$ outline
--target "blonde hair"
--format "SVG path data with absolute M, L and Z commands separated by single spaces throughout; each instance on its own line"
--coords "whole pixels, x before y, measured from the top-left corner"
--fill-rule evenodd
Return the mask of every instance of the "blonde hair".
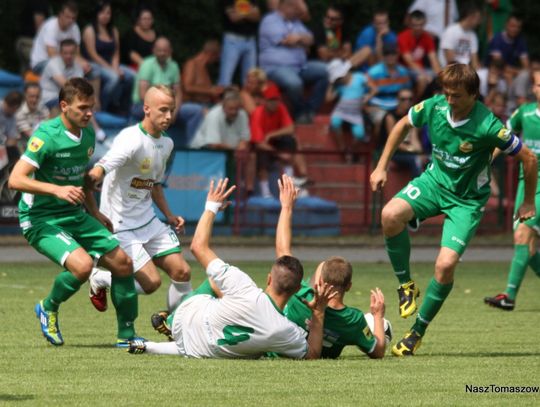
M 263 83 L 267 81 L 267 76 L 266 72 L 262 69 L 257 67 L 253 68 L 251 68 L 248 72 L 248 76 L 251 75 L 255 76 L 258 81 Z

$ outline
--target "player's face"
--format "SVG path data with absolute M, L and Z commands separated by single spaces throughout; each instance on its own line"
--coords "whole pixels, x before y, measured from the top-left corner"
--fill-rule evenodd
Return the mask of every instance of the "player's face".
M 443 92 L 450 107 L 453 114 L 460 114 L 466 112 L 471 109 L 474 104 L 476 100 L 476 95 L 472 95 L 467 92 L 463 86 L 455 88 L 443 88 Z
M 540 104 L 540 72 L 536 71 L 534 72 L 533 73 L 533 93 L 534 93 L 538 103 Z
M 168 129 L 171 123 L 173 116 L 175 108 L 175 102 L 173 98 L 165 94 L 160 93 L 152 100 L 150 104 L 144 106 L 147 117 L 149 117 L 153 127 L 157 130 L 164 131 Z
M 75 96 L 74 100 L 69 104 L 65 101 L 61 101 L 60 105 L 62 113 L 67 120 L 73 127 L 80 128 L 84 128 L 88 125 L 93 113 L 92 113 L 95 103 L 95 99 L 93 95 L 87 98 L 79 98 L 79 96 Z

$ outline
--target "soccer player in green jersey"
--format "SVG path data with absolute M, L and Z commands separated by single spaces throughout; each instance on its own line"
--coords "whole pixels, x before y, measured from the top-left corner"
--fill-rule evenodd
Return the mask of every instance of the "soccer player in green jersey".
M 117 312 L 118 332 L 117 346 L 127 347 L 128 340 L 136 338 L 134 327 L 138 306 L 133 277 L 132 262 L 112 234 L 104 225 L 110 226 L 110 221 L 96 210 L 96 203 L 91 193 L 86 193 L 84 184 L 86 167 L 95 147 L 95 134 L 91 127 L 87 127 L 91 117 L 95 100 L 92 86 L 83 78 L 72 78 L 63 85 L 59 95 L 61 115 L 43 123 L 30 138 L 25 152 L 15 166 L 9 179 L 9 188 L 23 192 L 19 205 L 19 217 L 23 235 L 34 248 L 65 269 L 56 277 L 49 295 L 36 305 L 35 312 L 40 321 L 42 333 L 51 344 L 58 346 L 64 343 L 58 324 L 58 310 L 61 303 L 69 299 L 89 277 L 95 262 L 110 270 L 113 276 L 111 294 Z M 94 217 L 83 211 L 83 202 L 87 205 Z
M 486 304 L 505 310 L 514 310 L 516 297 L 528 266 L 540 277 L 540 254 L 537 250 L 537 236 L 540 230 L 540 211 L 537 209 L 536 216 L 524 222 L 516 223 L 514 229 L 514 254 L 511 264 L 505 291 L 493 297 L 486 297 L 484 300 Z M 518 108 L 509 119 L 507 125 L 510 130 L 521 133 L 523 142 L 536 154 L 537 158 L 540 157 L 540 71 L 533 71 L 533 91 L 538 102 L 525 104 Z M 522 173 L 520 177 L 515 203 L 516 210 L 523 201 L 525 185 Z M 536 186 L 535 208 L 540 208 L 540 185 Z
M 338 294 L 329 301 L 325 313 L 323 334 L 324 334 L 323 346 L 321 354 L 322 358 L 338 358 L 346 345 L 356 345 L 371 358 L 380 358 L 384 357 L 386 346 L 384 327 L 384 316 L 385 310 L 384 297 L 380 289 L 372 290 L 371 297 L 370 310 L 374 317 L 374 332 L 372 333 L 366 322 L 363 312 L 358 309 L 346 306 L 344 302 L 345 293 L 351 289 L 352 265 L 342 257 L 331 257 L 320 263 L 311 279 L 309 284 L 303 280 L 300 290 L 290 298 L 284 310 L 286 317 L 308 331 L 312 313 L 306 303 L 312 300 L 314 296 L 314 289 L 312 285 L 321 280 L 325 283 L 332 285 Z M 279 182 L 281 210 L 276 231 L 276 257 L 291 256 L 291 223 L 293 209 L 297 194 L 292 178 L 284 174 Z
M 399 120 L 391 131 L 380 159 L 370 178 L 371 188 L 375 191 L 386 184 L 387 168 L 391 157 L 412 126 L 417 128 L 427 124 L 432 144 L 432 162 L 424 173 L 412 181 L 384 206 L 382 213 L 382 225 L 387 251 L 395 274 L 400 284 L 398 290 L 400 315 L 405 318 L 416 312 L 416 301 L 419 291 L 410 275 L 410 241 L 406 225 L 413 218 L 424 219 L 445 213 L 440 251 L 436 259 L 434 276 L 428 286 L 415 322 L 411 329 L 391 350 L 395 356 L 413 355 L 419 346 L 428 326 L 440 309 L 452 289 L 456 265 L 474 234 L 482 217 L 485 204 L 490 194 L 490 164 L 493 153 L 496 148 L 522 162 L 524 178 L 524 199 L 516 213 L 517 220 L 524 221 L 535 216 L 535 193 L 537 181 L 537 159 L 535 154 L 524 145 L 477 99 L 479 92 L 479 78 L 473 68 L 463 64 L 454 64 L 446 67 L 438 76 L 444 95 L 437 95 L 410 108 L 408 115 Z

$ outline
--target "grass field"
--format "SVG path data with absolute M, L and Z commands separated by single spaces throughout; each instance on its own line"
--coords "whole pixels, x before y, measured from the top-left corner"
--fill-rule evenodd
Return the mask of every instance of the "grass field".
M 371 360 L 354 348 L 348 347 L 338 361 L 311 361 L 267 360 L 254 361 L 192 360 L 170 356 L 131 355 L 112 347 L 115 337 L 115 317 L 112 309 L 101 315 L 90 306 L 86 286 L 61 308 L 59 321 L 66 344 L 58 349 L 50 346 L 41 335 L 33 310 L 33 305 L 47 293 L 58 268 L 50 263 L 37 264 L 0 264 L 0 320 L 3 324 L 0 339 L 0 405 L 121 406 L 319 406 L 424 405 L 449 406 L 540 405 L 540 394 L 467 393 L 466 386 L 540 386 L 540 356 L 539 336 L 540 316 L 540 280 L 529 271 L 523 284 L 515 312 L 505 312 L 489 308 L 482 303 L 482 297 L 499 292 L 505 285 L 507 264 L 465 263 L 459 266 L 453 292 L 427 333 L 416 357 L 404 359 L 388 356 L 382 360 Z M 346 297 L 348 303 L 367 312 L 369 287 L 380 286 L 387 299 L 387 317 L 393 323 L 395 340 L 400 338 L 413 322 L 399 319 L 397 309 L 396 283 L 387 265 L 373 264 L 356 264 L 352 291 Z M 149 314 L 164 307 L 165 283 L 158 293 L 140 298 L 139 308 L 138 333 L 148 339 L 161 340 L 149 324 Z M 238 263 L 262 287 L 269 263 Z M 432 276 L 432 264 L 416 264 L 413 274 L 422 290 Z M 202 269 L 194 267 L 194 283 L 199 283 L 203 277 Z M 306 269 L 312 269 L 313 264 L 306 263 Z

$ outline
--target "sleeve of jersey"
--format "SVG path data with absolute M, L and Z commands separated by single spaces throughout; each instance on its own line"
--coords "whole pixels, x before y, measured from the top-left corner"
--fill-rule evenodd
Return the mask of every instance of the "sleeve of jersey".
M 132 139 L 130 140 L 129 134 L 127 133 L 121 133 L 114 139 L 113 144 L 109 151 L 96 164 L 96 166 L 100 166 L 108 173 L 124 165 L 133 153 L 135 151 L 137 143 L 134 143 Z
M 503 126 L 498 129 L 495 141 L 496 147 L 503 151 L 504 154 L 508 155 L 513 156 L 519 153 L 522 148 L 522 143 L 520 139 L 508 129 Z
M 369 354 L 373 352 L 377 343 L 377 342 L 366 322 L 365 318 L 361 312 L 359 312 L 360 316 L 358 321 L 356 325 L 358 334 L 356 344 L 360 350 L 367 354 Z
M 236 267 L 232 266 L 217 258 L 210 262 L 206 270 L 208 277 L 212 278 L 220 290 L 225 295 L 233 295 L 253 289 L 258 289 L 253 280 L 245 273 Z
M 413 106 L 409 109 L 408 116 L 409 122 L 412 126 L 416 128 L 420 128 L 426 124 L 427 124 L 427 119 L 429 115 L 430 99 L 421 102 Z
M 26 150 L 21 158 L 33 166 L 39 169 L 41 165 L 45 159 L 49 147 L 50 140 L 49 142 L 43 134 L 37 132 L 29 139 Z

